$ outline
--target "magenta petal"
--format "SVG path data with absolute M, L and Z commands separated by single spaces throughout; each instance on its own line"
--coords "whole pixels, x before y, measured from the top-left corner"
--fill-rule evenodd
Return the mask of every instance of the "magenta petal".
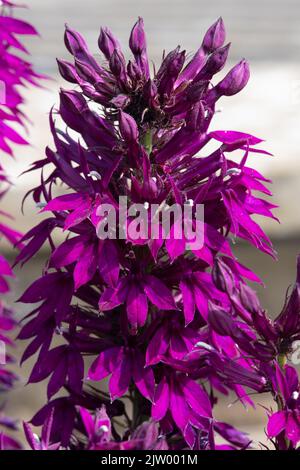
M 0 24 L 2 29 L 2 27 L 16 34 L 32 35 L 36 35 L 38 34 L 36 30 L 33 26 L 26 22 L 19 19 L 14 18 L 10 17 L 0 17 Z
M 199 312 L 204 319 L 207 320 L 208 314 L 208 300 L 207 295 L 203 293 L 201 289 L 197 286 L 195 286 L 194 289 L 194 294 L 196 305 L 199 311 Z
M 192 288 L 191 287 L 191 283 L 183 279 L 180 283 L 180 289 L 182 293 L 183 304 L 184 308 L 185 323 L 186 327 L 194 318 L 195 312 L 195 302 Z
M 297 417 L 297 415 L 292 412 L 291 411 L 288 415 L 286 426 L 286 436 L 295 446 L 300 440 L 300 426 L 299 417 Z
M 184 339 L 181 336 L 173 334 L 171 337 L 169 354 L 176 360 L 180 360 L 184 358 L 188 352 Z
M 33 433 L 29 424 L 25 422 L 23 422 L 23 426 L 24 432 L 26 439 L 32 450 L 39 450 L 40 448 L 40 444 L 36 437 Z
M 159 362 L 167 350 L 169 343 L 169 337 L 168 332 L 166 328 L 160 327 L 156 332 L 150 341 L 147 349 L 146 356 L 146 365 L 153 365 Z
M 99 257 L 98 261 L 99 265 L 99 270 L 101 275 L 105 281 L 109 286 L 116 286 L 118 281 L 120 269 L 119 262 L 119 258 L 116 243 L 111 240 L 106 240 L 103 244 L 99 243 Z
M 67 356 L 66 358 L 61 358 L 61 359 L 57 364 L 50 380 L 48 384 L 47 391 L 48 400 L 60 390 L 65 383 L 68 370 Z
M 10 265 L 6 259 L 1 255 L 0 256 L 0 275 L 13 276 L 13 272 L 10 266 Z
M 73 263 L 77 261 L 83 252 L 85 247 L 83 238 L 79 236 L 80 237 L 75 237 L 68 240 L 61 244 L 53 253 L 51 257 L 51 265 L 57 268 L 63 267 Z
M 95 423 L 94 425 L 94 420 L 92 416 L 88 411 L 88 410 L 82 407 L 79 407 L 79 410 L 81 418 L 87 433 L 89 437 L 92 437 L 94 433 Z
M 183 394 L 180 387 L 176 384 L 172 384 L 170 395 L 170 407 L 171 413 L 175 423 L 182 432 L 188 423 L 190 415 L 189 407 Z
M 164 283 L 154 276 L 150 275 L 146 275 L 144 279 L 145 282 L 144 286 L 144 290 L 147 296 L 152 303 L 156 306 L 161 309 L 167 310 L 171 310 L 176 309 L 176 305 L 173 298 L 171 291 L 166 287 Z
M 88 375 L 88 379 L 92 380 L 99 381 L 108 376 L 117 366 L 122 358 L 123 352 L 122 348 L 118 347 L 112 347 L 114 348 L 107 349 L 99 354 L 99 355 L 92 364 L 89 370 Z
M 74 281 L 76 290 L 83 285 L 87 283 L 92 279 L 96 272 L 98 263 L 97 254 L 97 245 L 87 244 L 82 255 L 79 259 L 76 265 L 74 272 Z
M 163 419 L 166 414 L 169 407 L 169 385 L 165 377 L 164 377 L 158 385 L 155 393 L 154 402 L 152 406 L 152 418 L 157 421 L 159 421 Z
M 56 366 L 65 360 L 63 358 L 66 352 L 66 346 L 62 345 L 49 351 L 43 356 L 43 360 L 44 361 L 40 362 L 39 358 L 33 368 L 27 383 L 36 383 L 41 381 L 48 377 L 56 368 Z
M 79 394 L 81 393 L 83 380 L 84 376 L 84 362 L 82 354 L 76 350 L 70 350 L 68 356 L 68 384 L 71 390 Z
M 148 308 L 148 303 L 146 295 L 141 291 L 139 285 L 133 283 L 130 288 L 128 293 L 126 305 L 127 309 L 127 314 L 129 322 L 133 328 L 142 327 L 145 323 L 147 318 Z
M 128 287 L 126 279 L 121 279 L 118 284 L 116 288 L 109 287 L 105 289 L 99 300 L 99 309 L 103 311 L 111 310 L 116 307 L 125 302 L 128 292 Z
M 186 249 L 186 241 L 183 234 L 181 234 L 180 229 L 181 228 L 182 230 L 181 222 L 180 220 L 180 223 L 175 223 L 172 227 L 169 234 L 168 238 L 166 240 L 165 245 L 166 243 L 166 248 L 172 261 L 173 261 L 178 257 L 184 253 Z
M 209 134 L 213 137 L 213 138 L 224 143 L 233 143 L 240 140 L 244 139 L 247 140 L 250 145 L 255 145 L 260 143 L 264 141 L 263 140 L 252 135 L 241 132 L 233 131 L 214 131 Z
M 83 200 L 81 195 L 79 194 L 73 193 L 71 194 L 63 195 L 56 198 L 50 201 L 43 210 L 44 211 L 54 211 L 71 210 L 76 208 Z
M 136 385 L 140 392 L 143 396 L 153 402 L 154 396 L 155 384 L 154 375 L 151 367 L 145 367 L 145 363 L 141 355 L 132 357 L 133 369 L 133 379 Z
M 286 418 L 286 412 L 282 411 L 278 411 L 270 416 L 268 422 L 267 429 L 267 433 L 270 438 L 275 437 L 282 432 L 285 428 L 287 419 Z
M 207 394 L 199 384 L 188 378 L 183 379 L 183 389 L 186 400 L 192 410 L 200 416 L 211 417 L 212 415 L 211 403 Z
M 132 369 L 132 364 L 130 358 L 124 356 L 123 360 L 119 364 L 116 369 L 113 370 L 111 378 L 109 382 L 109 389 L 112 400 L 123 396 L 127 391 L 129 387 L 131 379 Z

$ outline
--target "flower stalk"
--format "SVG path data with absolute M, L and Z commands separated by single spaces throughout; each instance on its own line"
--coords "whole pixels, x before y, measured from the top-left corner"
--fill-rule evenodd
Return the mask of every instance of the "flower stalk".
M 217 20 L 209 29 L 194 56 L 187 61 L 185 51 L 178 47 L 166 54 L 156 72 L 151 76 L 143 20 L 139 18 L 130 35 L 131 59 L 127 64 L 119 41 L 108 28 L 102 28 L 98 42 L 105 61 L 98 64 L 81 34 L 66 26 L 65 43 L 73 62 L 58 60 L 59 70 L 64 79 L 76 85 L 76 90 L 61 90 L 58 113 L 49 115 L 54 147 L 47 147 L 45 157 L 31 167 L 48 175 L 31 193 L 47 217 L 23 237 L 24 246 L 17 258 L 16 263 L 25 263 L 37 253 L 54 231 L 67 235 L 63 242 L 50 243 L 51 252 L 43 274 L 30 285 L 19 300 L 26 304 L 38 304 L 27 318 L 19 337 L 29 342 L 21 362 L 37 354 L 37 359 L 29 378 L 29 384 L 48 379 L 46 403 L 31 420 L 38 427 L 47 421 L 48 440 L 40 440 L 39 447 L 71 449 L 189 449 L 204 450 L 249 448 L 252 439 L 232 426 L 215 419 L 214 410 L 218 395 L 233 392 L 244 405 L 254 406 L 251 393 L 271 392 L 282 401 L 278 413 L 269 413 L 267 432 L 270 439 L 276 438 L 275 444 L 280 450 L 282 432 L 290 443 L 289 448 L 296 448 L 300 439 L 298 378 L 295 369 L 286 364 L 282 344 L 289 344 L 299 336 L 300 288 L 297 282 L 289 301 L 279 316 L 272 322 L 247 282 L 261 282 L 257 275 L 237 260 L 231 238 L 242 239 L 264 253 L 275 257 L 271 241 L 254 219 L 256 214 L 276 220 L 273 211 L 275 205 L 264 199 L 264 195 L 271 195 L 267 185 L 270 181 L 248 165 L 248 155 L 255 153 L 266 159 L 269 153 L 260 147 L 261 139 L 238 130 L 210 130 L 217 100 L 237 94 L 246 86 L 250 75 L 248 62 L 243 59 L 222 79 L 215 78 L 225 64 L 229 51 L 222 19 Z M 195 213 L 198 203 L 204 207 L 204 218 L 195 233 L 203 233 L 202 245 L 194 247 L 182 229 L 188 225 L 188 217 L 171 217 L 169 230 L 160 220 L 153 220 L 147 209 L 171 206 Z M 98 235 L 109 219 L 104 210 L 111 214 L 116 230 L 118 223 L 129 229 L 124 237 Z M 128 212 L 122 225 L 118 202 L 124 196 L 131 208 L 136 204 L 146 217 L 137 220 Z M 128 390 L 134 407 L 130 417 L 125 409 Z M 103 379 L 108 378 L 109 399 L 102 393 Z M 150 221 L 159 235 L 152 237 L 145 225 Z M 55 195 L 56 183 L 62 183 L 65 194 Z M 129 426 L 121 432 L 115 423 L 121 419 Z M 85 356 L 93 357 L 92 364 L 87 368 Z M 90 380 L 98 383 L 96 390 L 88 386 Z M 221 436 L 225 444 L 219 446 L 216 436 Z M 53 340 L 60 331 L 59 347 Z M 214 151 L 206 144 L 215 143 Z

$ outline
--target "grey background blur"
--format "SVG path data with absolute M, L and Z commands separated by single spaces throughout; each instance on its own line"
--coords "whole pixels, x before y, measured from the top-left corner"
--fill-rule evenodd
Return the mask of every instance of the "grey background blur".
M 10 175 L 15 187 L 6 200 L 17 219 L 16 224 L 25 230 L 41 220 L 37 210 L 31 202 L 26 203 L 24 216 L 20 212 L 20 202 L 27 189 L 37 182 L 38 174 L 17 177 L 32 161 L 43 157 L 45 145 L 52 143 L 48 127 L 48 113 L 51 106 L 57 102 L 57 94 L 60 86 L 68 87 L 59 79 L 55 58 L 68 58 L 63 41 L 64 24 L 66 23 L 84 35 L 93 53 L 98 56 L 97 41 L 101 24 L 109 26 L 125 46 L 128 54 L 128 34 L 138 15 L 144 18 L 147 33 L 149 54 L 154 63 L 158 63 L 163 49 L 170 50 L 180 44 L 189 54 L 197 49 L 207 28 L 221 15 L 224 19 L 227 31 L 227 39 L 232 42 L 230 61 L 220 77 L 236 62 L 243 57 L 249 59 L 252 73 L 250 83 L 242 93 L 232 98 L 224 98 L 220 103 L 221 113 L 217 114 L 213 127 L 217 129 L 233 129 L 251 133 L 266 140 L 264 147 L 273 153 L 274 157 L 254 156 L 248 161 L 273 181 L 274 202 L 281 207 L 275 212 L 281 221 L 280 225 L 273 221 L 263 221 L 264 227 L 272 238 L 278 253 L 278 262 L 258 253 L 255 249 L 238 242 L 235 249 L 239 259 L 257 272 L 266 284 L 266 289 L 259 288 L 263 305 L 273 314 L 279 312 L 284 299 L 286 288 L 293 282 L 295 275 L 295 258 L 300 249 L 300 219 L 299 215 L 300 185 L 300 7 L 299 0 L 171 0 L 27 0 L 29 10 L 20 10 L 18 15 L 32 22 L 41 34 L 41 38 L 30 39 L 26 42 L 38 71 L 49 75 L 53 79 L 46 84 L 47 89 L 35 90 L 28 89 L 25 95 L 27 100 L 26 111 L 34 124 L 29 128 L 32 147 L 25 149 L 19 148 L 16 153 L 16 160 L 6 159 Z M 39 395 L 34 387 L 27 387 L 25 392 L 16 392 L 12 405 L 14 415 L 23 414 L 25 419 L 32 415 L 31 408 L 36 409 L 45 397 Z M 19 273 L 11 297 L 11 301 L 39 273 L 43 259 L 42 255 Z M 264 419 L 264 412 L 258 408 L 257 412 L 248 414 L 247 423 L 256 426 L 257 420 Z M 222 411 L 239 423 L 239 407 L 235 406 L 230 412 L 226 407 Z M 19 313 L 24 313 L 21 306 L 16 306 Z

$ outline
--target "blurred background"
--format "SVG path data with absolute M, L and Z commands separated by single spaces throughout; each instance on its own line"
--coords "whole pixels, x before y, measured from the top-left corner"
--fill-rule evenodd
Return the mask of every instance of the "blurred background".
M 236 243 L 236 252 L 241 262 L 245 263 L 260 275 L 267 287 L 258 289 L 262 303 L 273 316 L 280 311 L 286 289 L 295 279 L 295 258 L 300 250 L 300 130 L 300 0 L 191 0 L 86 0 L 26 0 L 29 9 L 18 11 L 19 15 L 33 23 L 42 37 L 26 41 L 36 69 L 50 77 L 44 89 L 25 91 L 26 113 L 33 123 L 29 128 L 31 147 L 17 149 L 15 160 L 7 158 L 6 167 L 15 186 L 6 199 L 7 206 L 17 219 L 16 225 L 24 231 L 41 220 L 37 208 L 29 201 L 25 204 L 24 215 L 20 211 L 21 200 L 28 189 L 38 183 L 38 173 L 20 176 L 33 160 L 43 158 L 45 145 L 52 143 L 47 121 L 49 110 L 56 102 L 59 88 L 68 86 L 59 79 L 55 58 L 69 58 L 63 42 L 64 23 L 83 33 L 95 57 L 99 54 L 97 41 L 101 24 L 109 26 L 127 48 L 129 31 L 139 15 L 144 18 L 147 33 L 149 54 L 154 63 L 159 63 L 164 48 L 167 52 L 179 44 L 191 54 L 197 49 L 207 28 L 221 15 L 224 19 L 227 31 L 227 40 L 232 42 L 230 59 L 221 77 L 236 62 L 245 56 L 250 62 L 252 74 L 248 86 L 237 96 L 220 100 L 220 110 L 213 124 L 214 129 L 232 129 L 250 133 L 266 140 L 264 148 L 273 153 L 273 157 L 257 155 L 252 157 L 249 163 L 273 180 L 274 202 L 280 206 L 276 213 L 281 223 L 262 221 L 264 228 L 271 237 L 278 252 L 278 261 L 273 260 L 240 242 Z M 10 401 L 11 413 L 28 420 L 44 401 L 44 387 L 24 387 L 22 382 Z M 230 399 L 223 401 L 219 411 L 221 417 L 246 429 L 255 429 L 256 440 L 265 440 L 262 432 L 256 432 L 256 427 L 265 421 L 265 412 L 258 404 L 257 411 L 249 411 L 245 418 L 238 405 L 230 406 Z M 46 254 L 42 254 L 19 272 L 10 299 L 12 304 L 23 289 L 39 274 Z M 17 304 L 16 309 L 20 315 L 24 314 L 24 309 Z M 266 404 L 268 397 L 259 399 L 259 403 Z M 29 365 L 21 371 L 25 378 Z

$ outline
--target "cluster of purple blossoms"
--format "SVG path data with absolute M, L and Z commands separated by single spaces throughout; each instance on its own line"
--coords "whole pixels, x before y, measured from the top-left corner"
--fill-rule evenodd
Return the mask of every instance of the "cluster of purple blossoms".
M 15 128 L 26 129 L 26 119 L 20 107 L 24 103 L 19 89 L 25 87 L 27 82 L 38 86 L 38 79 L 42 77 L 35 73 L 30 63 L 19 56 L 17 52 L 27 53 L 26 49 L 18 37 L 22 35 L 37 35 L 36 30 L 29 24 L 12 16 L 13 8 L 18 5 L 6 0 L 2 0 L 0 14 L 0 151 L 3 155 L 0 164 L 0 200 L 1 202 L 10 187 L 10 182 L 3 165 L 4 155 L 14 156 L 9 143 L 27 145 L 26 141 Z M 16 327 L 12 312 L 1 298 L 0 303 L 0 344 L 1 348 L 0 373 L 0 392 L 5 393 L 12 388 L 16 378 L 15 374 L 7 369 L 5 365 L 10 363 L 14 360 L 6 351 L 6 347 L 13 346 L 12 340 L 7 335 Z M 13 277 L 13 272 L 8 262 L 2 254 L 0 254 L 0 297 L 8 293 L 9 289 L 7 278 Z M 18 243 L 22 235 L 0 220 L 0 237 L 6 239 L 13 247 Z M 0 449 L 14 449 L 19 448 L 19 444 L 12 438 L 0 431 Z M 9 429 L 15 429 L 16 425 L 14 421 L 4 415 L 3 403 L 0 403 L 0 426 Z M 1 218 L 10 219 L 10 214 L 1 209 L 0 214 Z
M 248 287 L 247 281 L 260 282 L 257 276 L 238 262 L 232 250 L 231 237 L 246 240 L 259 250 L 274 256 L 272 243 L 252 217 L 257 214 L 272 218 L 273 205 L 256 194 L 270 195 L 268 180 L 246 163 L 250 153 L 267 154 L 257 146 L 262 141 L 252 135 L 233 131 L 209 131 L 218 99 L 239 93 L 249 81 L 249 67 L 244 59 L 213 85 L 213 78 L 225 66 L 230 44 L 225 45 L 225 31 L 222 18 L 209 28 L 198 51 L 188 62 L 185 52 L 178 47 L 163 57 L 161 66 L 151 75 L 142 18 L 132 28 L 129 44 L 134 58 L 126 63 L 120 44 L 108 28 L 101 29 L 98 45 L 104 57 L 102 64 L 95 60 L 81 35 L 67 26 L 64 43 L 75 61 L 57 61 L 63 79 L 77 86 L 72 90 L 61 90 L 59 110 L 51 111 L 50 122 L 55 148 L 46 147 L 46 158 L 33 163 L 31 170 L 41 170 L 41 183 L 32 190 L 34 200 L 44 213 L 53 213 L 22 237 L 23 247 L 16 261 L 23 264 L 33 257 L 46 242 L 52 251 L 43 273 L 22 295 L 20 302 L 38 305 L 28 316 L 18 338 L 29 341 L 21 362 L 38 354 L 28 382 L 35 383 L 48 379 L 46 404 L 31 420 L 33 426 L 43 426 L 41 438 L 35 437 L 29 424 L 23 425 L 31 449 L 247 449 L 251 444 L 250 437 L 213 417 L 219 394 L 235 393 L 242 403 L 252 405 L 251 392 L 271 392 L 280 410 L 271 414 L 267 433 L 278 449 L 296 448 L 299 440 L 299 387 L 294 370 L 283 363 L 300 331 L 298 283 L 280 316 L 273 323 L 260 306 L 254 291 Z M 187 249 L 185 239 L 100 239 L 97 235 L 100 207 L 106 203 L 118 208 L 119 196 L 126 196 L 131 204 L 204 204 L 204 245 L 198 249 Z M 67 234 L 64 242 L 57 245 L 53 236 L 54 231 Z M 63 183 L 64 195 L 54 195 L 56 185 Z M 56 115 L 66 126 L 56 126 Z M 219 446 L 218 435 L 228 443 Z

